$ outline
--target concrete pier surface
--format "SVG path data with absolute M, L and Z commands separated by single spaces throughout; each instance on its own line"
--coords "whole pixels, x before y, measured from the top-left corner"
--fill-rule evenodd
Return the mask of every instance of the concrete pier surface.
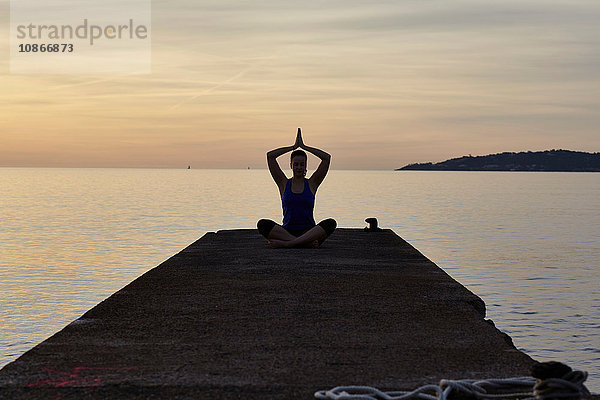
M 343 385 L 367 385 L 385 389 L 410 389 L 447 379 L 498 378 L 528 375 L 534 360 L 514 347 L 509 337 L 485 320 L 485 304 L 392 231 L 366 232 L 360 229 L 337 229 L 320 249 L 270 249 L 255 229 L 211 232 L 106 299 L 71 324 L 0 370 L 0 398 L 21 399 L 92 399 L 115 398 L 229 399 L 234 398 L 311 399 L 316 391 Z

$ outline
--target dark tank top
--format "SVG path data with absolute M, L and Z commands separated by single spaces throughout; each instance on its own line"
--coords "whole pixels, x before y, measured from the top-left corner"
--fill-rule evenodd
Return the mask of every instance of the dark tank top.
M 291 231 L 302 231 L 315 226 L 313 212 L 315 200 L 315 195 L 311 192 L 308 181 L 305 177 L 304 180 L 304 189 L 302 193 L 296 194 L 291 191 L 291 179 L 288 179 L 282 198 L 283 216 L 283 227 Z

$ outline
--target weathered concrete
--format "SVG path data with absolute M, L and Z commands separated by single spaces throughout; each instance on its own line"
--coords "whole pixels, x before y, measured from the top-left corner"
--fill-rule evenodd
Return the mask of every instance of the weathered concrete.
M 320 249 L 269 249 L 255 229 L 212 232 L 136 280 L 0 371 L 0 398 L 75 398 L 79 399 L 116 398 L 298 398 L 311 399 L 315 391 L 352 383 L 383 388 L 410 389 L 445 378 L 483 378 L 527 375 L 533 360 L 513 347 L 509 337 L 484 320 L 485 304 L 390 230 L 368 233 L 357 229 L 338 229 Z

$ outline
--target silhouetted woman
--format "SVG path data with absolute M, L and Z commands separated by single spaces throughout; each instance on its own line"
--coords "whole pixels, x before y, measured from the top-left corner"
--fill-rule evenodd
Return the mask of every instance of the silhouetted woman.
M 283 213 L 283 224 L 279 225 L 272 220 L 262 219 L 258 221 L 257 226 L 260 233 L 269 240 L 269 245 L 274 248 L 283 247 L 318 247 L 336 228 L 336 220 L 328 219 L 315 224 L 313 213 L 316 191 L 328 172 L 331 156 L 327 153 L 319 149 L 307 146 L 303 142 L 300 128 L 299 128 L 294 146 L 284 147 L 272 150 L 267 153 L 267 163 L 272 177 L 279 189 L 282 201 Z M 303 149 L 313 154 L 321 160 L 320 164 L 310 178 L 305 178 L 307 165 L 307 154 L 298 148 Z M 276 158 L 292 150 L 290 165 L 293 175 L 289 180 L 281 169 Z

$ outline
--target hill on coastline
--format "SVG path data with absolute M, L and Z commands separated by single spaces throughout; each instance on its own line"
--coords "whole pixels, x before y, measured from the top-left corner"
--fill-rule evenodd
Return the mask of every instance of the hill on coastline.
M 395 170 L 424 170 L 447 171 L 541 171 L 564 172 L 600 172 L 600 153 L 592 153 L 564 150 L 549 150 L 534 152 L 507 152 L 481 156 L 465 156 L 436 163 L 420 163 L 410 164 Z

